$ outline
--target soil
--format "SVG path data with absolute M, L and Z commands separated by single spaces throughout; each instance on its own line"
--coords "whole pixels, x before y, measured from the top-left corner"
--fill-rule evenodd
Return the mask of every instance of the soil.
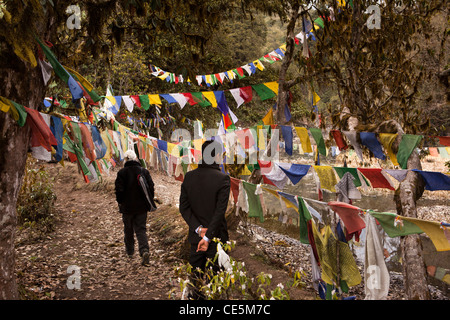
M 114 194 L 114 180 L 119 167 L 115 169 L 99 183 L 85 183 L 74 164 L 66 162 L 64 168 L 59 164 L 45 164 L 50 176 L 54 177 L 54 190 L 57 196 L 56 205 L 56 226 L 54 231 L 42 238 L 33 238 L 27 229 L 18 229 L 16 237 L 16 271 L 22 299 L 68 300 L 154 300 L 181 299 L 181 294 L 174 268 L 178 265 L 186 262 L 185 237 L 187 228 L 176 207 L 181 183 L 163 173 L 150 170 L 156 186 L 156 197 L 159 202 L 159 209 L 149 214 L 147 225 L 150 250 L 150 265 L 143 266 L 137 252 L 131 259 L 126 255 L 123 242 L 123 225 Z M 234 231 L 230 233 L 230 240 L 236 240 L 236 246 L 229 254 L 237 260 L 243 261 L 250 276 L 255 276 L 261 272 L 272 274 L 272 284 L 284 283 L 293 277 L 291 271 L 279 261 L 269 257 L 249 239 L 238 232 Z M 303 300 L 315 299 L 314 291 L 311 287 L 289 289 L 290 299 Z M 80 277 L 79 287 L 74 280 L 78 270 Z

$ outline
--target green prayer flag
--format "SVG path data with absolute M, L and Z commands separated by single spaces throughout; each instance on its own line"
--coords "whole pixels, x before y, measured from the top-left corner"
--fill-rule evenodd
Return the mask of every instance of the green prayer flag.
M 202 107 L 206 107 L 211 106 L 211 103 L 203 96 L 202 92 L 191 92 L 191 94 L 193 97 L 195 102 L 196 102 Z
M 273 90 L 270 89 L 270 88 L 263 84 L 255 84 L 257 85 L 252 85 L 252 87 L 256 92 L 262 101 L 263 100 L 264 100 L 275 97 L 276 95 Z
M 333 167 L 340 179 L 343 177 L 346 172 L 348 172 L 352 174 L 352 176 L 356 179 L 352 182 L 354 182 L 355 187 L 359 187 L 362 185 L 358 173 L 357 168 L 341 167 Z
M 25 125 L 27 116 L 28 114 L 23 105 L 21 105 L 11 100 L 9 100 L 11 103 L 11 108 L 15 108 L 16 111 L 18 115 L 18 119 L 17 122 L 20 127 L 22 127 Z M 10 112 L 12 112 L 11 109 Z
M 71 140 L 71 139 L 67 133 L 64 136 L 66 143 L 63 144 L 63 149 L 70 152 L 75 154 L 77 158 L 79 164 L 82 170 L 84 175 L 88 175 L 91 174 L 89 169 L 84 160 L 83 153 L 82 145 Z
M 260 221 L 260 222 L 264 222 L 264 220 L 262 208 L 259 196 L 255 194 L 257 186 L 257 185 L 249 183 L 243 181 L 243 185 L 244 189 L 246 192 L 248 201 L 249 209 L 248 216 L 251 217 L 259 217 Z
M 309 129 L 315 141 L 318 148 L 319 153 L 324 156 L 326 156 L 326 149 L 323 137 L 322 132 L 320 128 L 311 128 Z
M 407 169 L 407 163 L 410 156 L 414 150 L 416 148 L 423 137 L 422 135 L 418 135 L 404 134 L 400 143 L 397 155 L 397 160 L 400 165 L 402 169 Z
M 147 95 L 139 95 L 139 99 L 141 104 L 141 106 L 144 110 L 148 110 L 150 106 L 149 101 L 149 96 Z
M 324 28 L 324 22 L 322 18 L 320 17 L 318 17 L 318 18 L 314 20 L 315 25 L 316 24 L 322 28 Z
M 298 196 L 298 201 L 299 207 L 298 205 L 299 220 L 300 238 L 300 242 L 306 244 L 310 244 L 310 242 L 308 236 L 308 228 L 307 223 L 312 219 L 311 215 L 304 202 L 303 198 L 299 197 Z
M 70 76 L 70 75 L 67 71 L 59 62 L 54 55 L 51 50 L 38 39 L 36 38 L 37 41 L 45 55 L 52 67 L 56 75 L 64 81 L 64 83 L 67 83 Z
M 374 212 L 370 211 L 366 214 L 371 214 L 380 224 L 389 237 L 405 236 L 406 235 L 423 233 L 423 230 L 413 223 L 409 221 L 403 219 L 397 222 L 397 226 L 395 221 L 398 215 L 394 213 Z

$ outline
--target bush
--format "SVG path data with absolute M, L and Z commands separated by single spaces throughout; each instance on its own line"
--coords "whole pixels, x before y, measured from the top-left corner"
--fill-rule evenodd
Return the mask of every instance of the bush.
M 33 168 L 37 161 L 29 158 L 27 162 L 26 170 L 22 187 L 18 197 L 17 206 L 17 220 L 21 230 L 26 229 L 30 229 L 30 236 L 34 235 L 40 238 L 53 231 L 55 223 L 55 211 L 54 206 L 56 199 L 56 195 L 53 191 L 53 180 L 49 176 L 43 165 L 37 169 Z
M 218 253 L 213 261 L 208 261 L 204 272 L 200 270 L 196 270 L 201 276 L 200 283 L 194 284 L 193 270 L 189 263 L 175 267 L 175 271 L 179 281 L 181 291 L 185 296 L 187 291 L 194 290 L 194 286 L 197 286 L 203 296 L 209 300 L 228 300 L 232 299 L 243 300 L 268 300 L 289 300 L 290 296 L 286 289 L 290 288 L 301 287 L 306 284 L 301 280 L 305 272 L 297 271 L 294 275 L 294 279 L 289 281 L 289 284 L 278 284 L 274 289 L 270 289 L 271 285 L 272 276 L 263 272 L 259 273 L 255 278 L 249 276 L 243 262 L 236 261 L 231 257 L 229 257 L 230 266 L 226 271 L 223 267 L 219 271 L 215 271 L 210 265 L 217 263 Z M 223 244 L 215 238 L 211 245 L 216 245 L 216 241 L 227 251 L 234 247 L 235 242 L 230 242 Z

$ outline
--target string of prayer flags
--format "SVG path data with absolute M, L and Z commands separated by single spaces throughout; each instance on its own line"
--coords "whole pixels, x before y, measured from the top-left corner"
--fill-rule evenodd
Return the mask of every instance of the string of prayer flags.
M 423 137 L 422 135 L 418 135 L 404 134 L 402 137 L 397 154 L 397 159 L 402 169 L 407 169 L 407 163 L 410 156 L 414 150 L 418 145 L 422 139 Z

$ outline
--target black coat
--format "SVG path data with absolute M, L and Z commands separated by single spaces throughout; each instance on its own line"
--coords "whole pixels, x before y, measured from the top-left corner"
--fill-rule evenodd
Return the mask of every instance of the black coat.
M 141 213 L 149 211 L 149 207 L 144 193 L 142 190 L 138 181 L 138 175 L 142 173 L 148 183 L 150 200 L 154 198 L 154 184 L 148 170 L 143 168 L 139 162 L 134 160 L 130 160 L 125 163 L 124 167 L 118 173 L 115 182 L 115 187 L 116 199 L 119 205 L 120 213 L 130 214 Z
M 182 215 L 189 227 L 188 239 L 191 244 L 197 244 L 201 239 L 195 231 L 200 225 L 208 229 L 206 236 L 211 240 L 215 237 L 219 238 L 223 242 L 229 241 L 228 232 L 225 217 L 230 191 L 230 180 L 229 176 L 221 172 L 218 165 L 210 165 L 200 164 L 198 168 L 192 171 L 187 172 L 181 187 L 180 202 L 179 208 Z

